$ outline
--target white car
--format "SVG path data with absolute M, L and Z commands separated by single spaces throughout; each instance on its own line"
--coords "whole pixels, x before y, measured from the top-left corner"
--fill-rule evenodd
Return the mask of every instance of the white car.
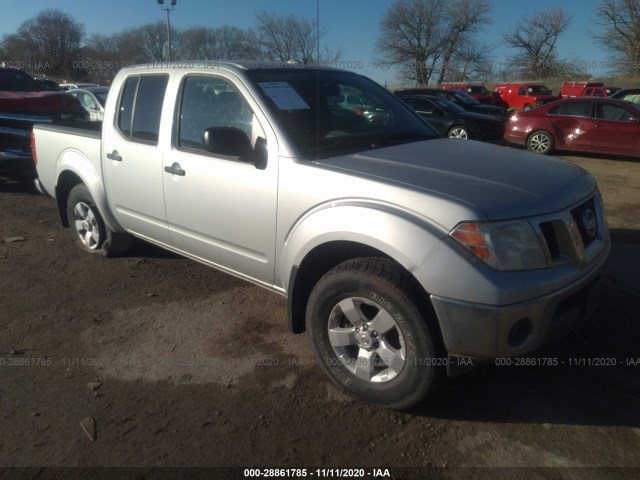
M 85 87 L 87 88 L 68 90 L 66 93 L 73 96 L 79 100 L 81 105 L 87 112 L 90 121 L 102 121 L 104 117 L 104 108 L 109 89 L 108 87 L 97 86 L 95 87 Z
M 81 88 L 94 87 L 98 87 L 99 85 L 92 83 L 63 83 L 59 85 L 60 90 L 66 91 L 69 90 Z

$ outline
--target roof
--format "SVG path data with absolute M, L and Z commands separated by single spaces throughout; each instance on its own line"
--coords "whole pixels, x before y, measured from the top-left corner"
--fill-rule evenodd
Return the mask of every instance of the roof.
M 295 70 L 299 69 L 322 70 L 345 71 L 344 70 L 317 64 L 302 64 L 295 62 L 263 61 L 252 61 L 248 60 L 232 61 L 198 60 L 188 61 L 162 62 L 140 64 L 124 67 L 123 70 L 165 70 L 193 69 L 195 70 L 206 69 L 224 69 L 232 71 L 243 71 L 263 69 L 270 69 Z

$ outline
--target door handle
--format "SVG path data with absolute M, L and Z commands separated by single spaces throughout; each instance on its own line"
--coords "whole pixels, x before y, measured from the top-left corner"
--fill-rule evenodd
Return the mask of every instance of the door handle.
M 109 159 L 115 161 L 122 161 L 122 157 L 119 154 L 117 150 L 115 150 L 111 153 L 107 153 L 106 156 Z
M 185 170 L 182 169 L 179 163 L 175 162 L 170 166 L 166 166 L 164 167 L 164 171 L 173 175 L 183 176 L 187 175 L 186 174 Z

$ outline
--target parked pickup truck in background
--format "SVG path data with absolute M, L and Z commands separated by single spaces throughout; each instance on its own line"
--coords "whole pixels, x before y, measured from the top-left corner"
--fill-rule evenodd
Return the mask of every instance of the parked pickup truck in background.
M 389 408 L 408 408 L 426 398 L 442 373 L 457 374 L 473 361 L 527 354 L 582 322 L 597 304 L 601 269 L 611 247 L 597 184 L 587 172 L 568 162 L 492 145 L 442 138 L 404 103 L 373 81 L 351 72 L 307 67 L 202 63 L 188 66 L 140 66 L 123 69 L 115 78 L 106 105 L 102 132 L 48 125 L 34 126 L 39 191 L 55 197 L 61 220 L 82 250 L 113 255 L 126 249 L 130 234 L 287 296 L 290 331 L 307 331 L 324 370 L 337 384 L 361 398 Z M 336 97 L 347 93 L 361 96 L 386 115 L 367 116 L 334 103 Z M 224 318 L 211 318 L 212 332 Z
M 30 138 L 33 124 L 38 123 L 56 123 L 74 120 L 85 116 L 85 112 L 76 99 L 61 92 L 44 91 L 42 87 L 24 71 L 16 68 L 0 65 L 0 174 L 22 179 L 26 178 L 32 180 L 35 176 L 31 154 Z
M 586 96 L 609 97 L 621 89 L 617 87 L 606 87 L 602 82 L 564 82 L 560 90 L 560 94 L 562 98 L 578 97 L 582 96 Z
M 542 84 L 526 83 L 511 83 L 507 84 L 496 84 L 493 91 L 499 105 L 509 109 L 520 110 L 526 110 L 537 107 L 543 104 L 559 99 L 560 97 L 552 94 L 552 91 Z

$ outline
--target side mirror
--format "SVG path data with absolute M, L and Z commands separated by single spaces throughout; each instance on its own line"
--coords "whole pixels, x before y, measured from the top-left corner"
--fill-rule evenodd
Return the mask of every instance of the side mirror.
M 253 149 L 250 140 L 245 132 L 235 127 L 212 127 L 205 129 L 203 136 L 203 145 L 205 150 L 211 153 L 245 159 L 253 153 Z
M 636 124 L 640 123 L 640 118 L 633 116 L 631 117 L 629 117 L 628 120 L 629 123 L 636 123 Z
M 205 129 L 203 135 L 203 146 L 206 151 L 214 154 L 238 158 L 241 161 L 255 164 L 256 168 L 261 169 L 266 168 L 268 153 L 265 139 L 261 138 L 257 138 L 255 149 L 252 147 L 250 139 L 245 132 L 235 127 L 212 127 Z

